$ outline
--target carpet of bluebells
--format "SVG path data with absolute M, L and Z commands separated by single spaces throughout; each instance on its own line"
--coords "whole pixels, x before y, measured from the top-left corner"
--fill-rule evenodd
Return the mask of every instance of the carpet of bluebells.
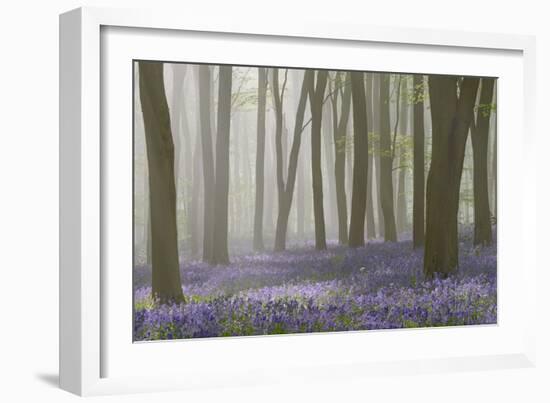
M 181 271 L 185 303 L 160 304 L 152 298 L 150 284 L 150 267 L 136 267 L 134 273 L 134 339 L 138 341 L 170 339 L 356 330 L 484 324 L 493 324 L 497 321 L 496 246 L 481 249 L 472 247 L 470 239 L 462 237 L 460 245 L 460 266 L 457 274 L 445 279 L 425 280 L 422 271 L 422 250 L 413 251 L 411 240 L 394 243 L 370 242 L 363 248 L 351 249 L 330 244 L 327 251 L 317 251 L 310 245 L 280 253 L 251 254 L 233 257 L 230 266 L 209 266 L 198 261 L 184 261 Z

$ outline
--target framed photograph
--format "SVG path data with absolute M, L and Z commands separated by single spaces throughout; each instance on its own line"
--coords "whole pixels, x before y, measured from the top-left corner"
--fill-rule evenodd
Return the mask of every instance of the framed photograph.
M 513 163 L 533 157 L 534 39 L 526 36 L 373 27 L 311 21 L 281 25 L 264 21 L 217 21 L 166 12 L 83 8 L 60 16 L 60 382 L 63 389 L 83 395 L 262 384 L 352 376 L 523 367 L 534 365 L 534 308 L 535 254 L 527 237 L 536 223 L 534 165 Z

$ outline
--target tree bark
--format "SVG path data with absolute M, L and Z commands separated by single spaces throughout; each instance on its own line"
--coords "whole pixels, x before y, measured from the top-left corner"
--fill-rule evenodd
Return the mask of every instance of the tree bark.
M 292 202 L 298 167 L 298 160 L 301 141 L 306 104 L 308 92 L 308 88 L 312 85 L 313 73 L 311 70 L 306 70 L 304 77 L 297 110 L 296 115 L 293 141 L 289 159 L 288 171 L 286 185 L 283 184 L 282 197 L 280 198 L 279 211 L 277 218 L 274 251 L 282 251 L 286 249 L 286 240 L 289 216 Z
M 365 222 L 368 160 L 368 141 L 365 90 L 364 83 L 364 73 L 360 72 L 351 72 L 351 89 L 353 101 L 354 156 L 353 179 L 349 239 L 349 247 L 359 247 L 364 246 L 364 230 Z
M 330 168 L 334 166 L 334 148 L 331 143 L 333 142 L 334 134 L 334 126 L 332 116 L 332 112 L 330 104 L 325 101 L 329 98 L 325 98 L 323 106 L 322 125 L 322 140 L 324 151 L 324 166 Z M 336 198 L 335 175 L 331 174 L 328 169 L 325 169 L 325 175 L 328 192 L 325 196 L 326 207 L 327 235 L 330 238 L 336 236 L 337 221 L 338 223 L 337 215 Z M 327 80 L 327 89 L 330 95 L 331 89 L 328 84 L 330 80 Z
M 175 154 L 175 174 L 177 201 L 176 205 L 178 217 L 180 213 L 180 207 L 183 206 L 184 228 L 178 230 L 181 239 L 185 241 L 189 240 L 192 250 L 193 246 L 193 241 L 191 238 L 193 233 L 192 204 L 192 184 L 193 158 L 191 133 L 189 129 L 188 112 L 188 106 L 185 102 L 185 82 L 188 69 L 188 66 L 184 64 L 174 64 L 172 67 L 173 71 L 172 118 L 172 130 L 174 138 Z M 183 159 L 183 164 L 179 161 Z
M 284 234 L 279 233 L 283 230 L 280 226 L 279 219 L 281 215 L 281 211 L 284 207 L 285 187 L 283 175 L 284 175 L 284 170 L 283 166 L 284 162 L 282 138 L 283 126 L 283 109 L 284 93 L 286 81 L 286 75 L 285 78 L 285 83 L 280 91 L 279 87 L 279 72 L 278 68 L 272 68 L 272 84 L 271 82 L 275 116 L 275 145 L 276 167 L 276 177 L 278 208 L 278 215 L 276 229 L 275 250 L 283 250 L 285 249 L 278 249 L 284 241 L 282 238 L 286 238 L 286 229 L 284 227 Z
M 236 237 L 241 237 L 242 227 L 242 195 L 241 191 L 242 187 L 241 172 L 241 149 L 240 144 L 241 138 L 240 131 L 241 125 L 238 117 L 239 113 L 236 113 L 234 119 L 234 133 L 235 133 L 233 145 L 233 166 L 232 170 L 233 176 L 232 186 L 233 194 L 232 212 L 233 218 L 233 232 Z
M 139 62 L 139 85 L 145 130 L 149 176 L 152 247 L 152 291 L 153 295 L 163 301 L 183 299 L 179 266 L 177 239 L 176 212 L 176 196 L 174 170 L 174 147 L 171 129 L 169 112 L 166 98 L 164 84 L 163 63 Z
M 273 155 L 274 153 L 272 135 L 272 126 L 268 125 L 269 130 L 266 134 L 266 162 L 267 173 L 265 176 L 266 186 L 264 220 L 264 230 L 266 234 L 271 234 L 273 231 L 273 214 L 276 209 L 275 207 L 276 201 L 275 199 L 276 195 L 276 184 L 274 179 L 276 170 L 274 168 L 275 165 Z
M 407 228 L 407 214 L 405 181 L 406 169 L 406 138 L 408 131 L 409 116 L 408 113 L 409 109 L 407 100 L 408 94 L 408 90 L 407 77 L 405 76 L 402 81 L 402 86 L 403 88 L 401 92 L 402 96 L 400 108 L 401 108 L 399 127 L 400 129 L 399 153 L 398 172 L 397 207 L 396 205 L 397 217 L 396 224 L 398 233 L 403 233 Z
M 245 222 L 245 235 L 246 239 L 253 236 L 252 230 L 253 228 L 253 217 L 250 213 L 253 209 L 252 201 L 253 178 L 251 165 L 251 151 L 249 147 L 249 138 L 250 138 L 248 129 L 249 127 L 248 114 L 244 112 L 243 117 L 244 122 L 243 126 L 245 129 L 242 136 L 242 140 L 241 144 L 243 156 L 242 162 L 243 164 L 243 171 L 245 187 L 244 190 L 244 200 L 243 207 L 245 212 L 244 216 Z
M 196 259 L 199 255 L 199 242 L 200 238 L 199 217 L 200 217 L 199 208 L 201 184 L 201 169 L 200 162 L 202 153 L 201 148 L 200 131 L 198 131 L 195 139 L 193 161 L 192 185 L 190 214 L 189 218 L 190 222 L 190 233 L 191 255 Z
M 430 169 L 428 176 L 426 200 L 426 237 L 424 255 L 424 273 L 430 279 L 437 273 L 444 277 L 457 271 L 458 265 L 458 224 L 457 220 L 461 179 L 464 161 L 465 148 L 479 82 L 479 78 L 468 77 L 460 80 L 460 94 L 457 98 L 457 85 L 460 78 L 451 76 L 429 76 L 429 90 L 432 119 L 432 157 Z
M 201 203 L 200 203 L 202 188 L 201 184 L 202 172 L 201 162 L 202 160 L 201 137 L 201 126 L 199 105 L 195 104 L 195 132 L 192 157 L 192 181 L 190 209 L 190 242 L 191 256 L 196 260 L 199 256 L 200 251 L 201 229 L 200 223 L 201 211 Z M 193 74 L 194 90 L 194 96 L 198 100 L 200 91 L 199 67 L 197 64 L 192 70 Z
M 172 131 L 174 140 L 175 158 L 175 164 L 176 192 L 179 193 L 179 187 L 180 185 L 178 180 L 181 166 L 180 159 L 183 150 L 182 143 L 182 132 L 181 134 L 183 111 L 183 85 L 185 78 L 187 67 L 185 64 L 175 64 L 172 66 L 173 76 L 172 111 L 171 110 L 172 122 Z
M 397 241 L 395 220 L 393 202 L 392 162 L 392 141 L 390 129 L 390 74 L 382 74 L 380 77 L 380 101 L 381 103 L 380 124 L 380 187 L 382 208 L 384 219 L 384 238 L 386 242 L 393 242 Z
M 488 174 L 488 144 L 491 109 L 495 79 L 491 78 L 482 78 L 480 86 L 480 97 L 475 120 L 471 125 L 473 157 L 474 214 L 474 245 L 479 245 L 486 246 L 492 243 L 491 215 L 489 203 Z
M 305 185 L 306 176 L 304 163 L 302 158 L 299 162 L 298 170 L 297 187 L 297 204 L 296 213 L 297 223 L 296 227 L 298 240 L 303 241 L 305 237 L 305 193 L 306 183 Z M 302 150 L 302 155 L 304 152 Z
M 144 231 L 146 239 L 145 243 L 146 261 L 147 264 L 150 265 L 152 264 L 152 248 L 151 221 L 150 204 L 151 206 L 150 197 L 149 186 L 148 181 L 145 186 L 145 227 Z
M 373 132 L 373 73 L 366 73 L 366 109 L 367 123 L 368 145 L 368 150 L 369 152 L 367 158 L 368 162 L 367 167 L 367 193 L 366 216 L 367 238 L 372 239 L 376 238 L 376 227 L 374 215 L 373 189 L 374 185 L 373 164 L 374 157 L 372 136 Z
M 253 246 L 255 251 L 260 251 L 264 249 L 263 234 L 264 189 L 265 154 L 266 106 L 267 72 L 266 68 L 258 68 L 258 98 L 257 121 L 256 167 L 255 178 L 256 183 L 255 204 L 254 225 Z
M 201 123 L 201 137 L 203 164 L 204 202 L 203 223 L 203 261 L 213 263 L 214 222 L 214 214 L 215 210 L 214 199 L 215 185 L 212 137 L 211 122 L 212 124 L 210 107 L 211 105 L 211 74 L 210 67 L 202 64 L 199 68 L 199 103 Z
M 229 171 L 229 148 L 230 132 L 231 110 L 232 86 L 232 66 L 220 66 L 219 75 L 218 109 L 217 120 L 215 179 L 215 209 L 213 263 L 224 265 L 229 264 L 228 239 L 228 215 Z
M 372 176 L 376 183 L 377 205 L 378 231 L 378 235 L 383 238 L 384 234 L 384 228 L 385 226 L 382 205 L 380 173 L 381 171 L 380 167 L 381 157 L 380 147 L 381 129 L 381 95 L 380 91 L 381 73 L 373 73 L 373 129 L 374 133 L 373 156 L 375 172 Z
M 316 83 L 311 83 L 309 90 L 310 103 L 312 120 L 311 123 L 311 145 L 312 167 L 312 178 L 313 204 L 315 227 L 315 246 L 317 250 L 326 250 L 326 238 L 323 203 L 323 192 L 321 162 L 321 129 L 323 102 L 327 80 L 328 72 L 325 70 L 318 70 Z
M 495 118 L 495 122 L 493 144 L 493 158 L 492 162 L 493 176 L 493 204 L 494 202 L 493 210 L 493 214 L 495 221 L 497 216 L 498 198 L 498 194 L 497 190 L 498 184 L 498 170 L 497 166 L 498 156 L 498 140 L 497 133 L 498 135 L 497 125 L 498 119 Z M 497 101 L 496 92 L 495 91 L 494 99 L 495 105 Z
M 413 128 L 413 248 L 423 247 L 424 243 L 425 213 L 425 181 L 424 130 L 424 80 L 422 75 L 414 75 L 413 80 L 414 101 L 413 112 L 414 127 Z
M 336 200 L 338 219 L 338 234 L 339 244 L 344 245 L 348 243 L 348 229 L 347 206 L 346 193 L 345 189 L 346 171 L 345 161 L 346 157 L 346 136 L 351 104 L 351 87 L 349 77 L 349 73 L 344 73 L 344 81 L 341 80 L 341 73 L 337 73 L 334 93 L 332 97 L 332 107 L 334 131 L 334 145 L 335 153 L 334 170 L 335 178 Z M 338 119 L 338 94 L 341 94 L 341 111 L 340 116 Z
M 394 75 L 393 81 L 394 88 L 396 87 L 395 112 L 391 148 L 392 173 L 393 195 L 394 214 L 396 215 L 397 209 L 398 181 L 398 170 L 394 168 L 395 157 L 397 153 L 397 141 L 398 129 L 400 121 L 401 109 L 400 107 L 401 103 L 401 97 L 402 79 L 401 75 Z M 390 104 L 392 101 L 392 95 L 394 91 L 393 87 L 390 91 Z M 397 220 L 396 222 L 396 234 L 397 232 Z M 391 112 L 390 114 L 390 123 L 391 121 Z M 390 79 L 390 87 L 391 85 L 391 77 Z

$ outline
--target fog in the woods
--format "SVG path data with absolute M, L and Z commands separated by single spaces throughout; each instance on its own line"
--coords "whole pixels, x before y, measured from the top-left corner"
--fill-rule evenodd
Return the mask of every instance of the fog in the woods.
M 134 282 L 136 303 L 134 336 L 136 340 L 469 324 L 496 322 L 496 236 L 497 198 L 496 79 L 490 78 L 235 66 L 201 65 L 179 63 L 134 62 Z

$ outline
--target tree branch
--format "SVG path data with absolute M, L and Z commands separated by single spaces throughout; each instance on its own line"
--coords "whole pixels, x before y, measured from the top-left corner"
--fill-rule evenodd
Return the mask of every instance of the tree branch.
M 399 105 L 400 101 L 401 85 L 401 74 L 399 77 L 399 81 L 397 89 L 396 110 L 396 119 L 394 129 L 394 134 L 392 143 L 391 158 L 392 165 L 393 163 L 395 155 L 396 140 L 397 134 L 397 129 L 399 121 L 400 113 L 400 109 Z

